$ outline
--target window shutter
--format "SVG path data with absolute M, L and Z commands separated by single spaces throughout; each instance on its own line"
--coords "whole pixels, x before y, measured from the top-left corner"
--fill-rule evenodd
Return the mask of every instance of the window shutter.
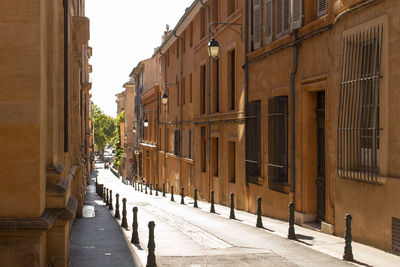
M 327 14 L 328 0 L 318 0 L 317 12 L 317 16 L 320 17 L 326 14 Z
M 289 0 L 283 0 L 283 6 L 282 25 L 283 27 L 282 32 L 282 36 L 289 32 L 290 24 L 290 15 L 291 1 Z
M 277 0 L 276 3 L 276 38 L 278 39 L 280 38 L 289 32 L 290 20 L 290 0 Z
M 253 0 L 253 49 L 255 50 L 261 47 L 261 32 L 262 28 L 261 19 L 261 0 Z
M 294 30 L 300 28 L 302 25 L 302 0 L 291 0 L 291 15 L 292 19 L 291 30 Z
M 283 1 L 285 0 L 277 0 L 276 3 L 276 37 L 277 39 L 281 37 L 282 35 L 282 28 L 283 30 L 282 23 L 283 5 Z
M 273 13 L 272 0 L 265 0 L 265 26 L 264 31 L 265 33 L 266 43 L 270 43 L 272 40 L 272 21 Z

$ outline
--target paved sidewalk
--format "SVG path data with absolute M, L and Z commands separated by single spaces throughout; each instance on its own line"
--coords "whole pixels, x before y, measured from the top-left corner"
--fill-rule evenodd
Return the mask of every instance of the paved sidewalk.
M 80 219 L 75 219 L 70 239 L 70 252 L 69 259 L 72 267 L 77 267 L 116 267 L 114 266 L 123 267 L 142 266 L 134 261 L 130 247 L 126 241 L 119 225 L 101 199 L 95 192 L 95 187 L 93 179 L 87 189 L 86 202 L 84 208 L 84 217 Z

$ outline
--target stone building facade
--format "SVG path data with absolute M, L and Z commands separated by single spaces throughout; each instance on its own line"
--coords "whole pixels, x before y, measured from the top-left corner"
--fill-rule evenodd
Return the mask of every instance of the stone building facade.
M 396 86 L 400 77 L 398 73 L 399 55 L 397 27 L 399 18 L 400 2 L 390 0 L 375 1 L 339 0 L 291 1 L 292 5 L 280 5 L 285 1 L 249 1 L 249 16 L 248 61 L 248 95 L 249 121 L 247 134 L 254 139 L 248 142 L 247 158 L 258 163 L 245 169 L 249 178 L 249 211 L 256 212 L 256 196 L 263 196 L 263 214 L 287 220 L 288 202 L 294 201 L 296 209 L 296 222 L 304 225 L 315 222 L 322 231 L 343 236 L 345 229 L 344 215 L 348 213 L 353 216 L 352 229 L 353 239 L 388 251 L 400 249 L 400 240 L 397 234 L 400 224 L 400 211 L 398 195 L 400 191 L 400 171 L 397 162 L 400 151 L 398 139 L 399 127 L 396 117 L 399 97 Z M 258 146 L 262 149 L 254 150 Z
M 81 216 L 90 169 L 90 159 L 89 150 L 90 138 L 89 117 L 90 89 L 89 74 L 91 68 L 87 61 L 93 52 L 88 45 L 89 35 L 89 20 L 85 16 L 85 1 L 69 1 L 65 0 L 45 1 L 18 1 L 4 0 L 0 12 L 0 81 L 0 144 L 1 148 L 0 157 L 0 257 L 2 266 L 67 266 L 69 234 L 74 216 Z
M 158 96 L 157 172 L 151 164 L 140 164 L 144 170 L 150 167 L 158 184 L 165 183 L 167 189 L 184 187 L 187 195 L 193 196 L 194 188 L 198 189 L 200 199 L 209 200 L 210 190 L 214 190 L 216 203 L 228 205 L 230 192 L 235 194 L 235 207 L 251 212 L 257 212 L 257 196 L 262 197 L 263 215 L 288 220 L 288 202 L 295 202 L 295 223 L 340 236 L 344 235 L 345 213 L 353 215 L 353 236 L 355 240 L 386 250 L 399 250 L 400 242 L 397 232 L 400 228 L 398 197 L 400 182 L 396 161 L 399 155 L 397 137 L 398 128 L 395 121 L 397 93 L 394 87 L 398 78 L 397 70 L 396 24 L 400 7 L 398 1 L 318 0 L 305 1 L 297 0 L 216 0 L 194 1 L 185 12 L 174 29 L 166 31 L 161 45 L 152 56 L 160 58 Z M 217 59 L 207 57 L 207 44 L 213 36 L 221 46 Z M 159 102 L 164 92 L 169 96 L 166 110 Z

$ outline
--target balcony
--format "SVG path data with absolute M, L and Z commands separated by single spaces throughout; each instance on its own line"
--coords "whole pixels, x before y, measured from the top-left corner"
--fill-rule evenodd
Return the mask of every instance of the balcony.
M 89 27 L 89 19 L 86 17 L 73 17 L 73 30 L 74 28 L 73 35 L 73 40 L 78 46 L 83 44 L 87 44 L 90 38 Z

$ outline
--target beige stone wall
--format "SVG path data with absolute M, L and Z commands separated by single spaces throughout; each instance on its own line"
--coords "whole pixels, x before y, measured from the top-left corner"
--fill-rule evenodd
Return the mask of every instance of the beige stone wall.
M 89 80 L 87 44 L 89 36 L 89 21 L 83 14 L 72 14 L 77 7 L 68 10 L 68 70 L 64 76 L 64 16 L 63 1 L 48 1 L 43 0 L 34 2 L 18 1 L 5 1 L 0 12 L 0 54 L 3 59 L 0 63 L 0 110 L 3 115 L 0 119 L 0 144 L 2 148 L 0 155 L 0 203 L 2 207 L 0 214 L 0 253 L 3 265 L 30 266 L 45 266 L 50 263 L 59 266 L 67 266 L 70 221 L 81 214 L 90 167 L 88 117 L 88 110 L 90 99 L 89 91 L 91 87 Z M 68 82 L 67 94 L 68 102 L 64 97 L 64 87 L 66 78 Z M 84 75 L 79 77 L 81 70 Z

